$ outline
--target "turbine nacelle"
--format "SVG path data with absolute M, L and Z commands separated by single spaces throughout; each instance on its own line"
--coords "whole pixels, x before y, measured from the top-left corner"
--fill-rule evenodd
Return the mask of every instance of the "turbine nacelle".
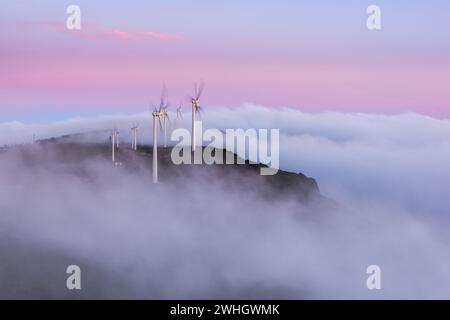
M 191 101 L 194 113 L 198 113 L 201 111 L 200 98 L 202 94 L 204 87 L 204 83 L 201 81 L 198 85 L 197 82 L 194 86 L 194 96 L 191 97 Z
M 162 108 L 158 109 L 160 110 L 155 110 L 152 112 L 152 116 L 155 117 L 163 117 L 165 114 Z
M 199 108 L 200 106 L 200 100 L 198 99 L 192 99 L 192 104 L 195 108 Z

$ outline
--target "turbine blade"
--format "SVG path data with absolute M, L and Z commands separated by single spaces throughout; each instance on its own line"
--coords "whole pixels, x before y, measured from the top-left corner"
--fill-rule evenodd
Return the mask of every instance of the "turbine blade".
M 166 85 L 167 84 L 163 83 L 162 91 L 160 101 L 160 108 L 164 106 L 165 105 L 165 101 L 167 94 L 167 90 Z
M 202 119 L 202 112 L 203 114 L 201 107 L 197 107 L 195 111 L 195 112 L 199 119 Z
M 162 122 L 161 117 L 158 117 L 159 127 L 162 132 L 163 130 L 163 126 Z
M 199 86 L 198 91 L 196 97 L 197 101 L 201 96 L 204 88 L 204 82 L 202 81 L 201 80 Z

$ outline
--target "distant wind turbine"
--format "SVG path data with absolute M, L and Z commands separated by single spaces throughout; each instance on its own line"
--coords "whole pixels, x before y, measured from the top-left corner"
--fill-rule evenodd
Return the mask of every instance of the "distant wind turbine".
M 116 159 L 115 156 L 116 155 L 115 153 L 116 143 L 118 147 L 118 133 L 116 129 L 113 129 L 110 139 L 111 139 L 112 153 L 112 161 L 114 164 Z
M 200 82 L 200 85 L 195 84 L 195 93 L 194 97 L 191 97 L 192 109 L 192 132 L 191 141 L 192 151 L 195 151 L 196 147 L 196 134 L 195 127 L 196 115 L 200 116 L 200 112 L 202 109 L 200 105 L 200 98 L 203 91 L 204 86 L 203 82 Z
M 132 150 L 137 150 L 137 138 L 138 124 L 133 124 L 133 125 L 131 129 L 131 134 L 132 146 Z
M 182 111 L 183 103 L 181 102 L 179 106 L 176 110 L 177 114 L 177 119 L 181 119 L 182 117 Z
M 134 146 L 135 138 L 134 139 L 135 133 L 135 129 L 134 124 L 131 128 L 131 146 L 132 150 L 134 150 Z

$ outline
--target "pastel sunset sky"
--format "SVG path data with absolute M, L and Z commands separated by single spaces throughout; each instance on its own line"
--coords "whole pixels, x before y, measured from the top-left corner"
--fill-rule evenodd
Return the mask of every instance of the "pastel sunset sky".
M 450 0 L 388 0 L 366 1 L 362 0 L 258 1 L 180 1 L 102 1 L 82 0 L 70 1 L 28 0 L 24 1 L 2 1 L 0 12 L 0 121 L 40 121 L 87 115 L 142 112 L 148 110 L 150 101 L 157 101 L 164 81 L 167 85 L 171 102 L 176 105 L 193 91 L 193 82 L 203 79 L 206 85 L 203 103 L 209 106 L 238 106 L 244 103 L 253 103 L 273 107 L 286 106 L 310 112 L 335 111 L 390 113 L 417 112 L 440 117 L 450 116 Z M 382 12 L 382 31 L 369 31 L 366 27 L 366 8 L 372 4 L 380 5 Z M 82 13 L 82 29 L 71 31 L 66 28 L 66 7 L 71 4 L 80 5 Z

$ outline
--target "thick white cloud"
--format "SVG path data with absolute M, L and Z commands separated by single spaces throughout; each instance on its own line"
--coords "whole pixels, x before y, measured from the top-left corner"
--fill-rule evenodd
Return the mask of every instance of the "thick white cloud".
M 408 204 L 408 210 L 445 216 L 450 214 L 450 204 L 445 195 L 450 188 L 450 120 L 433 118 L 428 116 L 416 114 L 385 115 L 352 113 L 322 113 L 314 114 L 281 108 L 276 110 L 254 105 L 245 105 L 239 108 L 208 108 L 202 116 L 205 128 L 280 128 L 280 156 L 281 168 L 285 170 L 304 173 L 317 179 L 322 190 L 326 195 L 343 200 L 359 198 L 377 202 L 387 202 L 404 207 Z M 141 143 L 149 144 L 151 140 L 151 119 L 149 113 L 134 115 L 110 116 L 71 119 L 66 121 L 36 125 L 28 125 L 17 123 L 0 124 L 0 145 L 31 141 L 34 133 L 37 138 L 44 138 L 82 132 L 109 130 L 117 126 L 120 130 L 122 139 L 126 144 L 130 139 L 130 129 L 132 122 L 138 122 L 140 126 L 139 138 Z M 176 116 L 172 114 L 172 127 L 183 127 L 190 128 L 189 115 L 187 109 L 182 121 L 175 120 Z M 89 136 L 90 140 L 107 141 L 107 133 L 97 136 Z
M 318 212 L 312 217 L 302 214 L 307 209 L 290 202 L 265 202 L 254 196 L 241 197 L 245 190 L 225 190 L 220 182 L 206 185 L 200 181 L 181 181 L 180 186 L 190 184 L 191 188 L 180 191 L 162 186 L 156 189 L 144 178 L 149 176 L 145 170 L 132 173 L 113 173 L 110 167 L 93 159 L 86 167 L 87 172 L 96 177 L 96 182 L 91 184 L 78 177 L 47 172 L 34 172 L 15 158 L 1 157 L 0 164 L 2 179 L 1 206 L 1 229 L 3 237 L 19 239 L 46 251 L 50 247 L 67 253 L 73 259 L 86 259 L 106 272 L 124 280 L 128 286 L 124 293 L 169 298 L 210 297 L 214 296 L 241 297 L 255 290 L 270 297 L 369 298 L 448 298 L 450 258 L 449 254 L 450 238 L 447 234 L 450 203 L 447 194 L 450 189 L 450 121 L 415 114 L 393 115 L 342 114 L 338 113 L 310 114 L 288 109 L 275 110 L 249 105 L 236 109 L 209 109 L 203 116 L 205 126 L 221 128 L 280 128 L 281 168 L 302 172 L 317 179 L 323 193 L 339 201 L 344 209 L 334 212 Z M 30 137 L 34 131 L 40 138 L 119 127 L 126 142 L 131 122 L 140 120 L 142 141 L 149 143 L 151 135 L 149 114 L 131 116 L 103 117 L 93 119 L 78 119 L 44 125 L 2 124 L 0 128 L 3 143 L 12 143 L 16 137 Z M 365 268 L 370 264 L 379 264 L 383 271 L 382 289 L 379 293 L 365 289 Z M 209 213 L 202 210 L 205 196 L 215 207 Z M 101 296 L 121 296 L 118 292 L 104 289 L 97 292 Z M 107 141 L 107 132 L 91 136 L 96 141 Z M 189 126 L 186 114 L 185 121 L 176 126 Z M 92 284 L 99 285 L 105 283 L 97 279 Z M 175 191 L 177 201 L 172 200 Z

